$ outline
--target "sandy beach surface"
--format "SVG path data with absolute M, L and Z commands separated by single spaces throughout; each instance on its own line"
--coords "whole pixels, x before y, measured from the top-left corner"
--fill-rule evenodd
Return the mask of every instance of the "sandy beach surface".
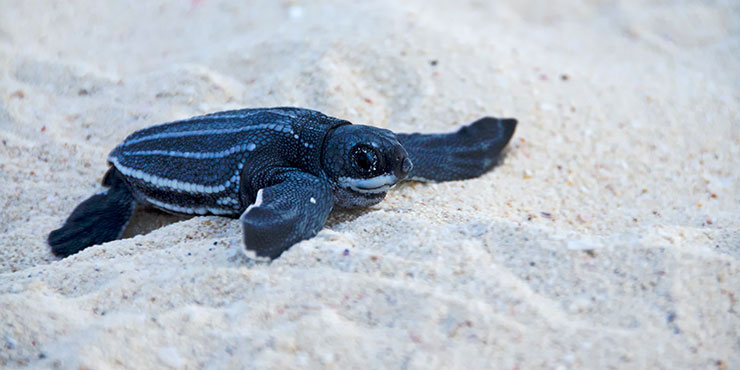
M 740 4 L 736 1 L 415 1 L 324 2 L 183 0 L 166 2 L 1 0 L 0 11 L 0 367 L 85 369 L 200 368 L 606 369 L 739 369 L 740 363 Z M 408 183 L 391 192 L 383 203 L 365 210 L 334 212 L 319 236 L 296 245 L 271 264 L 256 263 L 242 256 L 239 220 L 213 217 L 180 218 L 146 210 L 137 214 L 123 239 L 90 248 L 63 261 L 52 256 L 45 240 L 79 202 L 99 190 L 108 152 L 129 133 L 154 124 L 225 109 L 285 105 L 313 108 L 333 116 L 403 132 L 445 132 L 485 115 L 517 118 L 520 124 L 500 167 L 475 180 L 435 184 Z

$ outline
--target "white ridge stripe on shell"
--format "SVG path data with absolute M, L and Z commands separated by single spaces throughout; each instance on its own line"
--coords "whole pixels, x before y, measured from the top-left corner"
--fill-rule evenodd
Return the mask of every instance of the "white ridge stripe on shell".
M 197 116 L 181 120 L 175 121 L 173 122 L 187 122 L 205 120 L 241 119 L 244 119 L 256 114 L 268 112 L 274 114 L 283 116 L 295 119 L 299 117 L 289 111 L 277 109 L 263 109 L 259 108 L 257 109 L 248 110 L 240 114 L 233 114 L 233 111 L 219 112 L 209 114 L 201 116 Z
M 227 112 L 218 112 L 210 114 L 200 116 L 196 116 L 185 119 L 164 123 L 158 126 L 166 125 L 172 123 L 182 122 L 203 121 L 213 120 L 236 119 L 244 119 L 249 117 L 257 113 L 257 111 L 248 111 L 241 114 L 227 114 Z
M 228 210 L 217 208 L 210 207 L 206 207 L 190 208 L 167 203 L 156 200 L 149 197 L 144 197 L 147 201 L 156 206 L 164 209 L 179 213 L 188 214 L 195 214 L 204 215 L 210 212 L 210 213 L 218 215 L 228 214 L 232 214 L 234 212 L 232 210 Z
M 262 111 L 264 112 L 265 111 L 270 113 L 279 115 L 287 117 L 294 119 L 298 118 L 297 116 L 290 111 L 286 110 L 272 109 L 266 109 Z
M 185 152 L 161 150 L 150 150 L 126 152 L 123 154 L 128 155 L 143 156 L 156 155 L 200 159 L 211 159 L 227 157 L 233 154 L 240 153 L 247 151 L 253 151 L 257 146 L 253 143 L 249 142 L 243 144 L 237 145 L 225 150 L 217 152 Z
M 247 126 L 238 128 L 228 129 L 198 130 L 189 131 L 171 132 L 159 133 L 132 139 L 123 142 L 121 146 L 126 146 L 145 141 L 149 141 L 158 139 L 207 135 L 217 135 L 242 132 L 260 129 L 269 129 L 281 132 L 285 132 L 285 126 L 280 124 L 276 124 L 266 124 Z M 225 117 L 218 117 L 221 119 Z
M 139 179 L 160 188 L 168 188 L 189 193 L 217 193 L 222 192 L 229 188 L 233 185 L 238 183 L 239 171 L 223 184 L 217 185 L 208 185 L 184 182 L 165 178 L 149 174 L 141 170 L 137 170 L 121 165 L 117 157 L 110 157 L 109 160 L 123 175 Z
M 231 197 L 222 197 L 224 198 L 219 198 L 216 202 L 217 204 L 222 205 L 237 205 L 239 201 Z

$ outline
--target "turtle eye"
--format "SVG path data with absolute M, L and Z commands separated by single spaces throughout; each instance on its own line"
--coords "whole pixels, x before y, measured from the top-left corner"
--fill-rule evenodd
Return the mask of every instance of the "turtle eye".
M 352 156 L 352 164 L 355 170 L 359 172 L 361 175 L 366 176 L 376 172 L 378 168 L 378 156 L 375 149 L 369 146 L 363 145 L 358 145 L 353 148 L 351 158 Z

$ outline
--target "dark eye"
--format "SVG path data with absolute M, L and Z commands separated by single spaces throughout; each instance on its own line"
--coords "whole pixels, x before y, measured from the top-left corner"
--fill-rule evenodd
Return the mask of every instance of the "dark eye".
M 365 175 L 369 175 L 376 171 L 378 167 L 378 156 L 374 148 L 367 146 L 363 145 L 359 145 L 352 149 L 352 162 L 353 166 L 360 174 Z

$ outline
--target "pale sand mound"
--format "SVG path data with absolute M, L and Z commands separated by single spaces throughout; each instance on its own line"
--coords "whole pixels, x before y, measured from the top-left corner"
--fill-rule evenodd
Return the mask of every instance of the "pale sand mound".
M 708 5 L 689 1 L 647 6 L 644 1 L 513 1 L 509 4 L 372 1 L 362 5 L 197 0 L 160 3 L 11 1 L 0 4 L 0 232 L 0 366 L 127 368 L 273 367 L 394 368 L 740 368 L 740 73 L 740 5 L 730 0 Z M 317 238 L 298 244 L 271 265 L 255 265 L 240 256 L 241 231 L 237 220 L 203 216 L 182 221 L 150 213 L 139 217 L 127 234 L 144 234 L 92 248 L 57 262 L 44 244 L 47 233 L 60 225 L 77 203 L 99 189 L 107 153 L 130 132 L 152 124 L 223 109 L 278 105 L 305 106 L 358 123 L 369 123 L 399 131 L 447 131 L 483 115 L 518 117 L 518 131 L 502 165 L 477 180 L 433 185 L 408 184 L 391 193 L 384 203 L 363 211 L 335 213 Z

